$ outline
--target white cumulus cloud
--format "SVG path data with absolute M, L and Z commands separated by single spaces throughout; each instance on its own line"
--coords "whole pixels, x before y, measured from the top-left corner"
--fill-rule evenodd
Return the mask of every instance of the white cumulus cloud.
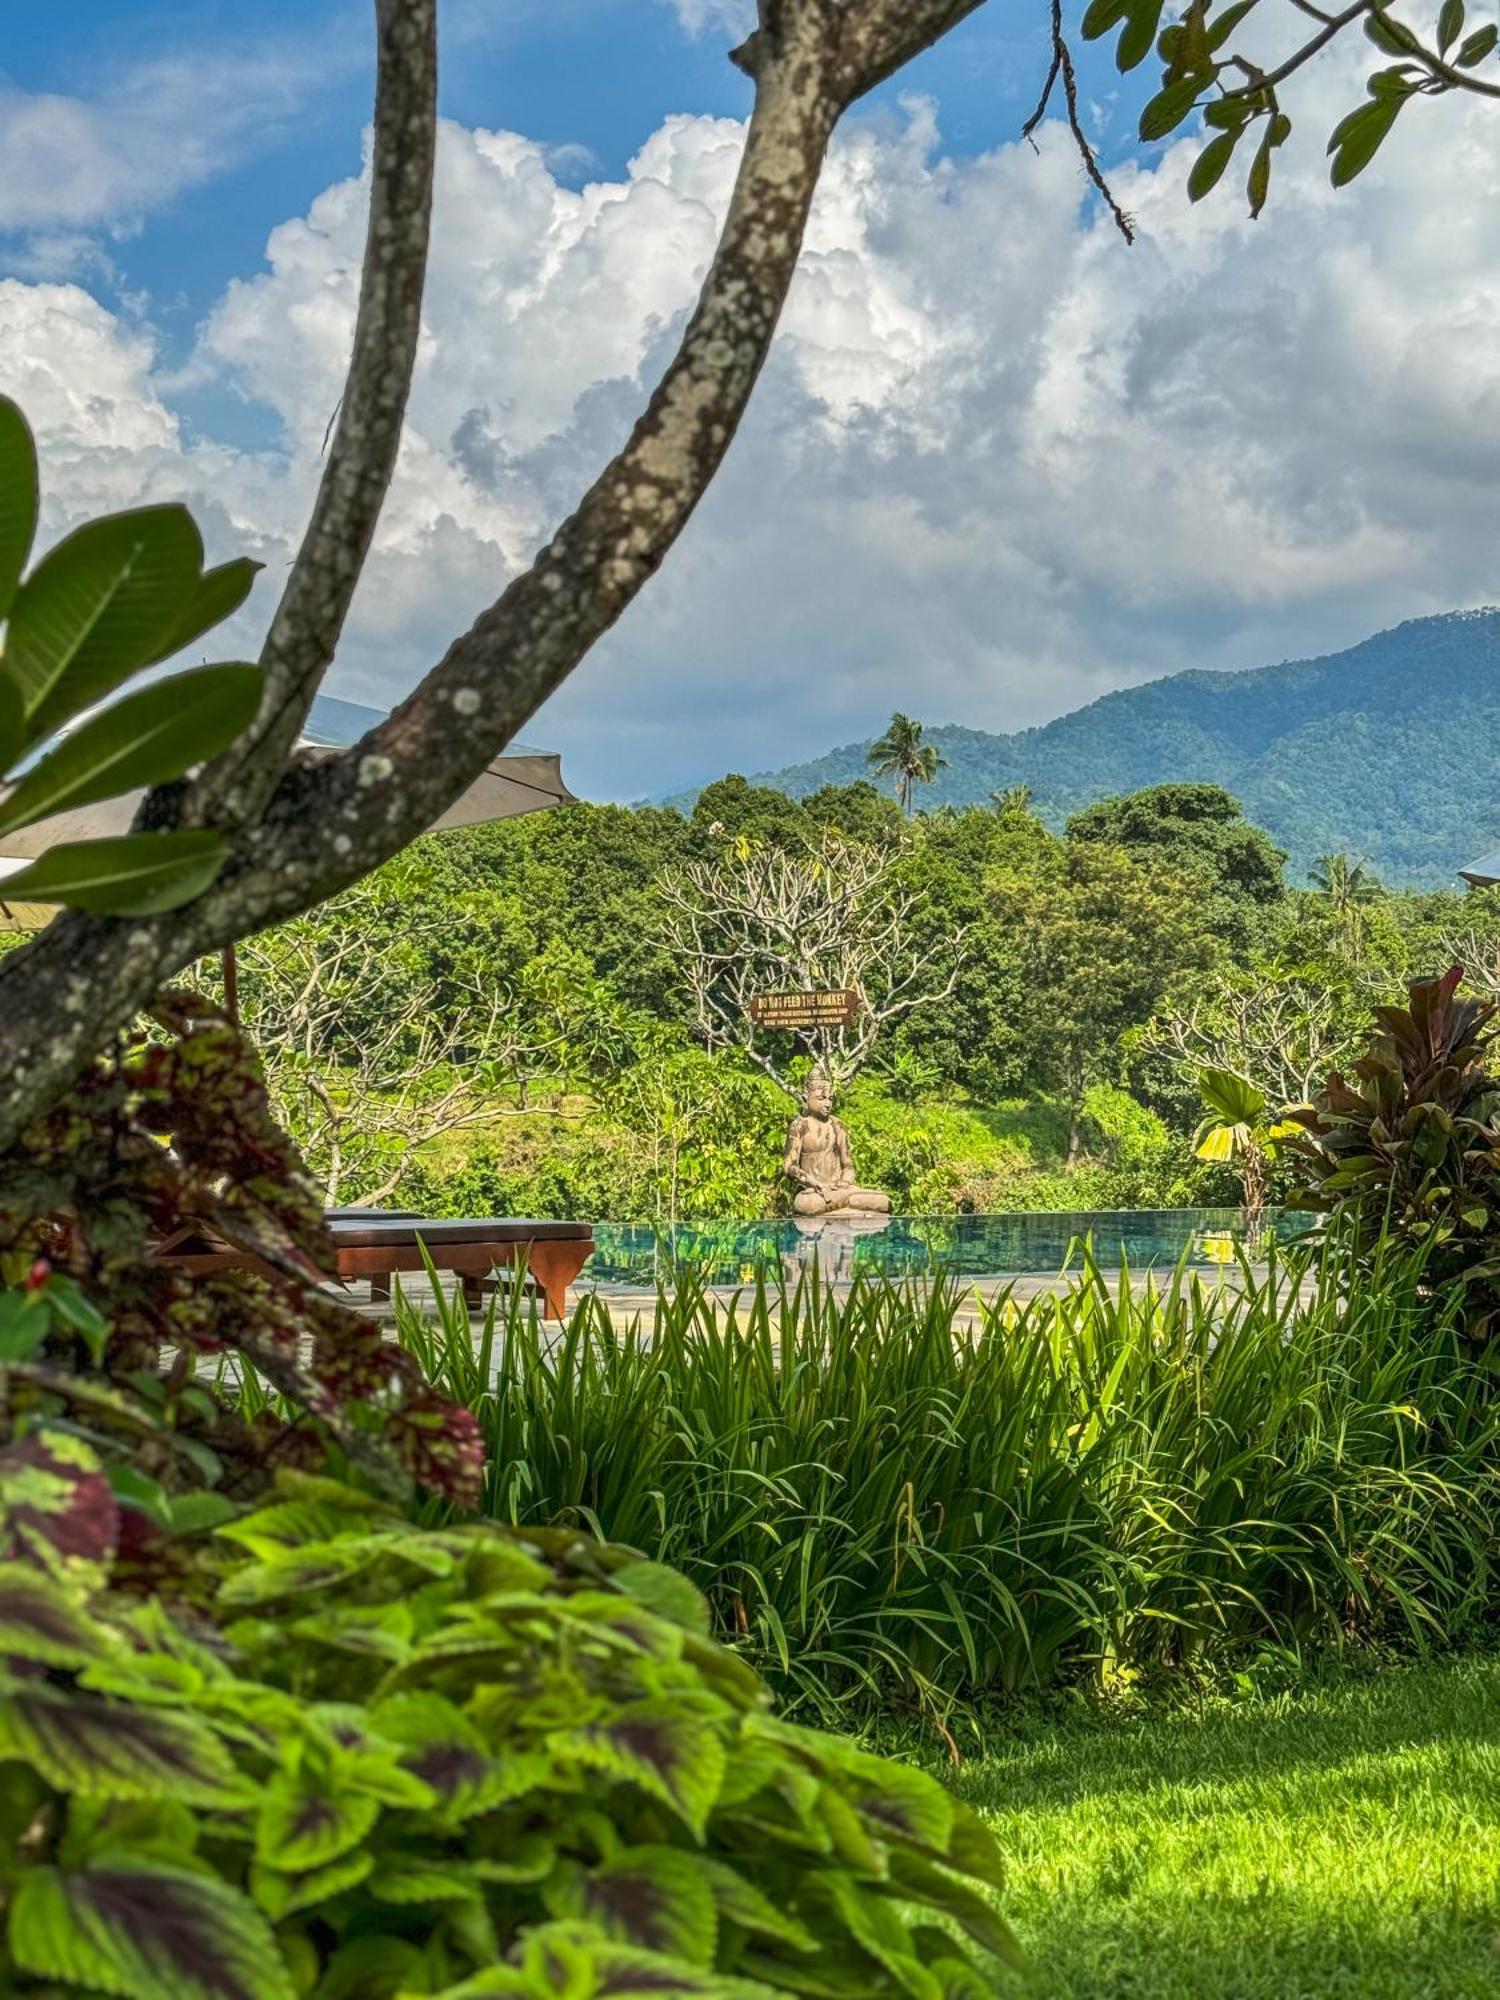
M 725 30 L 737 36 L 747 34 L 754 27 L 756 15 L 755 0 L 665 0 L 672 7 L 686 31 L 695 36 L 714 30 Z
M 1317 118 L 1288 152 L 1266 217 L 1252 225 L 1232 192 L 1190 209 L 1183 188 L 1193 141 L 1121 176 L 1120 193 L 1142 227 L 1133 251 L 1083 201 L 1076 160 L 1059 132 L 962 160 L 945 155 L 933 107 L 913 99 L 902 112 L 853 126 L 835 145 L 771 365 L 723 474 L 659 577 L 527 733 L 562 746 L 581 789 L 629 796 L 737 768 L 767 768 L 875 730 L 896 705 L 927 719 L 1001 728 L 1035 723 L 1123 682 L 1191 665 L 1240 666 L 1347 642 L 1400 617 L 1494 597 L 1492 483 L 1500 436 L 1500 152 L 1488 107 L 1415 106 L 1364 180 L 1336 196 L 1327 187 Z M 618 180 L 564 185 L 542 146 L 517 135 L 444 126 L 424 339 L 399 473 L 342 654 L 338 690 L 360 699 L 395 698 L 526 561 L 625 435 L 680 331 L 708 264 L 743 142 L 733 120 L 668 118 Z M 363 184 L 346 182 L 272 233 L 264 269 L 232 285 L 202 327 L 191 375 L 273 411 L 281 445 L 252 454 L 186 432 L 146 328 L 109 313 L 75 283 L 0 286 L 0 383 L 26 403 L 41 433 L 55 526 L 97 507 L 176 492 L 196 505 L 218 555 L 243 546 L 268 562 L 257 618 L 294 548 L 337 397 L 352 324 L 363 226 Z

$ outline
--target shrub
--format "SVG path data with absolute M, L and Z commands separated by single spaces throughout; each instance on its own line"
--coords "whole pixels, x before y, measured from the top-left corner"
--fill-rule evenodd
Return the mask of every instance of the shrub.
M 706 1592 L 719 1623 L 787 1696 L 823 1709 L 914 1703 L 936 1711 L 1067 1676 L 1180 1666 L 1226 1667 L 1268 1645 L 1293 1649 L 1401 1635 L 1418 1644 L 1461 1633 L 1485 1605 L 1499 1501 L 1492 1473 L 1497 1421 L 1450 1316 L 1432 1312 L 1411 1259 L 1377 1258 L 1352 1285 L 1331 1251 L 1310 1303 L 1300 1304 L 1295 1264 L 1220 1293 L 1183 1274 L 1141 1295 L 1091 1269 L 1063 1296 L 963 1310 L 954 1291 L 858 1281 L 848 1293 L 762 1286 L 727 1306 L 680 1285 L 645 1330 L 619 1331 L 599 1301 L 582 1301 L 561 1336 L 520 1313 L 490 1318 L 477 1351 L 461 1306 L 439 1327 L 403 1309 L 402 1333 L 446 1391 L 474 1408 L 486 1440 L 485 1507 L 500 1520 L 578 1525 L 678 1566 Z
M 165 1529 L 173 1497 L 207 1487 L 251 1498 L 279 1458 L 320 1457 L 331 1439 L 395 1493 L 420 1485 L 462 1502 L 477 1488 L 481 1446 L 471 1415 L 435 1394 L 411 1359 L 383 1343 L 378 1326 L 332 1301 L 321 1288 L 321 1272 L 334 1265 L 321 1202 L 293 1146 L 272 1123 L 259 1065 L 239 1035 L 199 995 L 162 995 L 152 1029 L 95 1060 L 63 1102 L 27 1130 L 20 1148 L 0 1159 L 0 1283 L 67 1279 L 68 1292 L 41 1292 L 51 1302 L 83 1296 L 93 1317 L 85 1329 L 65 1309 L 17 1313 L 0 1359 L 0 1448 L 25 1428 L 83 1426 L 104 1446 L 103 1467 L 137 1544 L 150 1526 Z M 291 1405 L 287 1424 L 266 1413 L 254 1429 L 194 1378 L 197 1358 L 226 1352 L 270 1381 Z M 256 1265 L 203 1278 L 150 1254 L 162 1240 L 206 1230 L 234 1245 Z
M 43 1490 L 11 1464 L 0 1496 L 0 1898 L 7 1906 L 0 1984 L 6 1993 L 161 1996 L 161 2000 L 379 2000 L 380 1995 L 517 1996 L 860 1994 L 977 2000 L 991 1988 L 959 1933 L 988 1953 L 1012 1947 L 984 1892 L 999 1881 L 999 1856 L 979 1819 L 925 1775 L 772 1718 L 752 1671 L 706 1637 L 702 1600 L 674 1574 L 562 1533 L 522 1535 L 477 1525 L 423 1531 L 347 1485 L 286 1473 L 273 1500 L 221 1530 L 218 1633 L 104 1591 L 105 1564 L 81 1555 L 67 1487 Z M 76 1474 L 88 1478 L 88 1447 L 68 1445 Z
M 1457 997 L 1463 970 L 1456 965 L 1440 978 L 1412 983 L 1407 1007 L 1376 1008 L 1379 1029 L 1367 1053 L 1353 1067 L 1354 1081 L 1334 1072 L 1308 1112 L 1292 1114 L 1308 1134 L 1297 1149 L 1313 1183 L 1296 1204 L 1321 1209 L 1348 1231 L 1359 1254 L 1367 1256 L 1388 1240 L 1421 1250 L 1425 1288 L 1459 1307 L 1475 1340 L 1489 1341 L 1500 1306 L 1500 1082 L 1486 1064 L 1497 1006 Z

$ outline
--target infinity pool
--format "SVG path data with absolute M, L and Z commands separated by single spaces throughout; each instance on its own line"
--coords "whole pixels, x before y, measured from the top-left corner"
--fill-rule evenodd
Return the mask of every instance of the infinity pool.
M 1095 1255 L 1103 1265 L 1170 1266 L 1185 1258 L 1192 1266 L 1209 1267 L 1234 1260 L 1242 1238 L 1239 1209 L 997 1213 L 940 1217 L 858 1217 L 819 1222 L 791 1220 L 674 1225 L 597 1225 L 588 1275 L 601 1282 L 647 1285 L 687 1268 L 706 1284 L 727 1285 L 752 1281 L 759 1272 L 792 1274 L 816 1260 L 826 1276 L 844 1277 L 864 1273 L 898 1276 L 940 1270 L 960 1277 L 1057 1272 L 1091 1239 Z M 1261 1245 L 1267 1232 L 1283 1243 L 1306 1233 L 1315 1217 L 1272 1211 L 1261 1222 Z

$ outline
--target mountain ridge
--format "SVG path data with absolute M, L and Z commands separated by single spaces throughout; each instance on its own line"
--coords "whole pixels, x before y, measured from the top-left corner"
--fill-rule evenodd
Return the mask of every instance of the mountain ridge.
M 1054 826 L 1096 799 L 1162 782 L 1212 782 L 1226 786 L 1289 853 L 1288 879 L 1298 882 L 1319 853 L 1342 850 L 1367 861 L 1393 886 L 1451 887 L 1462 863 L 1500 841 L 1500 608 L 1487 607 L 1410 619 L 1336 653 L 1225 672 L 1194 668 L 1106 694 L 1047 723 L 1004 735 L 950 723 L 925 730 L 950 763 L 920 794 L 922 807 L 984 803 L 993 792 L 1026 782 L 1041 815 Z M 753 779 L 795 797 L 867 776 L 868 738 Z

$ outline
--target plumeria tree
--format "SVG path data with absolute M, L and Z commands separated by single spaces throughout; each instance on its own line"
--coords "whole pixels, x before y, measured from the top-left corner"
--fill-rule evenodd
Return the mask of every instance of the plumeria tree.
M 695 311 L 630 435 L 526 569 L 453 642 L 402 703 L 347 752 L 313 759 L 295 748 L 311 702 L 333 659 L 396 463 L 421 328 L 437 119 L 437 0 L 375 0 L 378 52 L 367 241 L 348 374 L 311 519 L 270 621 L 249 716 L 224 745 L 201 728 L 190 749 L 135 758 L 130 783 L 147 785 L 135 837 L 176 838 L 177 852 L 148 897 L 138 893 L 146 853 L 136 850 L 131 888 L 107 859 L 55 863 L 50 891 L 68 913 L 0 966 L 0 1154 L 71 1085 L 94 1055 L 166 983 L 203 954 L 294 915 L 353 883 L 428 827 L 566 679 L 651 580 L 716 475 L 749 403 L 788 292 L 829 141 L 845 113 L 974 13 L 984 0 L 759 0 L 757 28 L 732 55 L 755 93 L 735 188 Z M 1163 0 L 1091 0 L 1080 32 L 1114 36 L 1120 68 L 1158 63 L 1163 84 L 1140 121 L 1148 140 L 1176 129 L 1200 107 L 1213 135 L 1192 169 L 1189 194 L 1204 195 L 1245 144 L 1251 209 L 1265 204 L 1272 156 L 1291 128 L 1283 88 L 1338 38 L 1364 30 L 1380 52 L 1368 94 L 1333 134 L 1333 179 L 1351 179 L 1413 99 L 1464 91 L 1496 96 L 1494 24 L 1468 25 L 1462 0 L 1445 0 L 1435 24 L 1413 26 L 1375 0 L 1336 11 L 1288 0 L 1196 0 L 1163 27 Z M 204 573 L 179 510 L 143 509 L 94 534 L 89 563 L 54 552 L 46 590 L 21 579 L 37 518 L 35 465 L 13 448 L 0 485 L 0 615 L 10 613 L 0 711 L 2 769 L 57 708 L 74 713 L 97 698 L 101 651 L 122 679 L 171 652 L 228 608 L 220 598 L 242 579 Z M 1058 91 L 1088 171 L 1127 232 L 1079 123 L 1077 83 L 1061 0 L 1052 0 L 1050 63 L 1036 119 Z M 1307 29 L 1288 55 L 1268 65 L 1244 41 L 1265 10 Z

